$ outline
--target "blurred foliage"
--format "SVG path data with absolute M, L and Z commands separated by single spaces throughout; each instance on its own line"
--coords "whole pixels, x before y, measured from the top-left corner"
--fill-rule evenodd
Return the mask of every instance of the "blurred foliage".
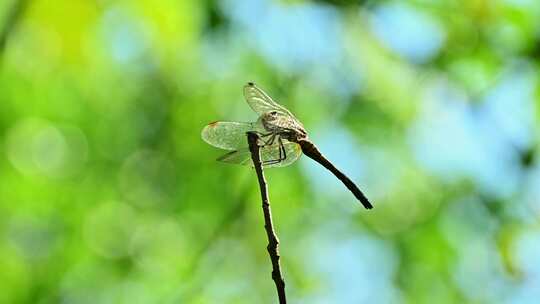
M 208 0 L 204 1 L 88 0 L 5 0 L 0 2 L 0 58 L 0 303 L 270 303 L 275 301 L 255 173 L 250 168 L 230 166 L 213 161 L 222 153 L 202 142 L 200 132 L 206 123 L 217 120 L 250 121 L 257 119 L 243 100 L 241 87 L 253 80 L 299 117 L 323 152 L 356 181 L 375 204 L 373 211 L 364 211 L 345 188 L 328 173 L 304 157 L 288 168 L 266 170 L 274 216 L 281 243 L 281 255 L 290 303 L 537 303 L 540 293 L 540 166 L 538 162 L 538 135 L 540 31 L 540 4 L 537 0 L 333 1 Z

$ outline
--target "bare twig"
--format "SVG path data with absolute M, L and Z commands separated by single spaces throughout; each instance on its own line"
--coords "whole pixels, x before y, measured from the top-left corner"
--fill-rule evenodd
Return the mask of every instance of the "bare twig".
M 20 18 L 23 14 L 28 4 L 29 0 L 15 0 L 12 5 L 6 17 L 5 22 L 0 30 L 0 56 L 4 50 L 7 43 L 8 38 L 15 28 Z
M 286 303 L 285 287 L 285 283 L 282 275 L 279 261 L 280 257 L 278 247 L 280 244 L 274 229 L 271 215 L 271 211 L 266 182 L 263 172 L 259 151 L 258 140 L 258 135 L 252 132 L 247 133 L 249 147 L 251 152 L 251 155 L 257 175 L 261 193 L 262 203 L 262 207 L 264 215 L 265 224 L 265 228 L 269 243 L 267 247 L 273 268 L 272 273 L 272 279 L 274 280 L 276 287 L 280 304 Z
M 239 197 L 234 201 L 236 201 L 235 205 L 228 209 L 228 211 L 221 221 L 217 224 L 209 238 L 204 241 L 204 243 L 196 252 L 188 267 L 183 271 L 183 275 L 187 275 L 192 276 L 201 265 L 202 260 L 214 244 L 215 245 L 221 237 L 223 237 L 232 226 L 243 218 L 247 203 L 247 196 L 248 192 L 247 190 L 243 190 Z M 191 276 L 189 288 L 182 294 L 181 301 L 183 303 L 189 303 L 194 302 L 194 296 L 201 294 L 202 289 L 209 285 L 206 277 L 203 281 L 199 280 L 194 280 Z M 215 268 L 221 263 L 223 262 L 223 256 L 217 259 L 213 259 L 210 267 Z

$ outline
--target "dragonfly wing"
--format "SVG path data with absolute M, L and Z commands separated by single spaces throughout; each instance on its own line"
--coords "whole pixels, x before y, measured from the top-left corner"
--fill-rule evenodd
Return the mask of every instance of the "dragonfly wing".
M 204 127 L 201 134 L 203 140 L 213 146 L 227 150 L 236 150 L 248 146 L 247 141 L 246 132 L 256 130 L 256 123 L 232 122 L 213 122 Z
M 284 167 L 289 165 L 293 163 L 298 159 L 302 152 L 300 146 L 296 143 L 290 142 L 283 139 L 283 144 L 286 156 L 286 158 L 279 162 L 275 163 L 271 163 L 264 166 L 265 168 L 274 167 Z M 260 152 L 262 162 L 271 162 L 274 160 L 280 159 L 279 144 L 272 144 L 274 145 L 261 147 Z
M 248 148 L 245 148 L 234 151 L 232 151 L 218 158 L 217 160 L 223 162 L 232 164 L 247 165 L 251 165 L 252 163 L 251 158 L 251 154 Z
M 262 165 L 266 168 L 277 167 L 284 167 L 289 165 L 298 159 L 301 154 L 301 149 L 299 145 L 291 142 L 285 142 L 283 143 L 286 153 L 286 158 L 279 162 L 272 162 L 279 159 L 280 159 L 279 150 L 279 144 L 268 145 L 260 147 L 260 157 L 262 162 L 271 162 L 268 164 Z M 226 163 L 244 165 L 253 165 L 249 148 L 243 148 L 238 150 L 232 151 L 218 158 L 218 160 Z
M 260 158 L 263 163 L 264 168 L 279 167 L 284 167 L 289 165 L 296 161 L 301 154 L 301 149 L 298 144 L 290 142 L 285 142 L 284 147 L 286 155 L 285 159 L 279 162 L 275 161 L 280 159 L 279 149 L 279 145 L 272 145 L 260 147 Z M 250 148 L 244 148 L 239 150 L 230 152 L 217 159 L 220 161 L 233 164 L 248 165 L 252 165 Z M 264 164 L 265 162 L 270 162 L 266 164 Z
M 248 104 L 258 115 L 262 115 L 271 111 L 277 111 L 294 117 L 286 108 L 278 104 L 268 95 L 261 89 L 257 87 L 254 83 L 250 82 L 244 86 L 244 95 L 246 100 Z

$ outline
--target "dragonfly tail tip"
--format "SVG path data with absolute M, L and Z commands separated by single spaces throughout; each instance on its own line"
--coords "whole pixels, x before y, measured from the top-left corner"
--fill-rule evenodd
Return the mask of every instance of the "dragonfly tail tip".
M 365 209 L 369 209 L 368 210 L 373 208 L 373 206 L 367 199 L 365 200 L 360 200 L 360 201 L 365 208 Z

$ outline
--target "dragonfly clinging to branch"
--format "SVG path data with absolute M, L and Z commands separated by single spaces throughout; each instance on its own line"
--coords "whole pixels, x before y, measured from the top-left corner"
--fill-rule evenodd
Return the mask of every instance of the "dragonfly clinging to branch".
M 254 132 L 259 136 L 260 158 L 264 167 L 283 167 L 291 164 L 297 160 L 302 152 L 307 156 L 316 161 L 334 174 L 354 195 L 368 210 L 372 208 L 371 203 L 353 182 L 327 159 L 322 154 L 310 140 L 303 126 L 293 114 L 284 107 L 275 102 L 272 98 L 254 84 L 250 82 L 244 86 L 244 96 L 249 106 L 260 116 L 256 122 L 228 122 L 220 121 L 211 123 L 204 127 L 201 137 L 208 143 L 219 148 L 232 151 L 217 159 L 222 162 L 237 164 L 248 165 L 252 164 L 250 151 L 247 144 L 246 132 Z

